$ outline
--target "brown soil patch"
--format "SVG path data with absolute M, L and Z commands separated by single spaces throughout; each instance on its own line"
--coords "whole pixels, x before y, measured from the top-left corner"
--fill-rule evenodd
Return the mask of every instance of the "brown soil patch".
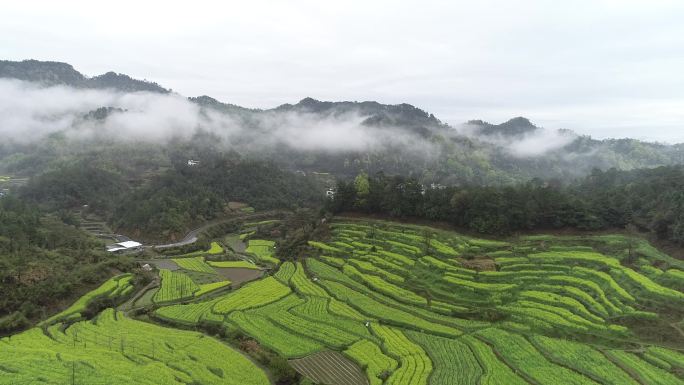
M 145 264 L 149 264 L 154 266 L 158 269 L 165 269 L 173 271 L 178 270 L 179 270 L 179 266 L 173 261 L 169 259 L 154 259 L 150 260 L 141 260 L 137 262 L 139 262 L 141 266 Z
M 465 268 L 477 271 L 496 271 L 496 264 L 494 260 L 490 258 L 484 257 L 479 257 L 471 260 L 462 259 L 458 259 L 459 263 Z
M 243 284 L 250 281 L 255 280 L 261 277 L 265 273 L 261 270 L 244 268 L 219 268 L 215 267 L 214 269 L 217 271 L 218 275 L 232 282 L 231 287 L 234 289 L 239 288 Z
M 231 201 L 232 202 L 228 202 L 228 208 L 231 210 L 238 210 L 245 207 L 249 207 L 247 203 Z
M 302 358 L 288 361 L 292 367 L 301 374 L 317 383 L 335 385 L 368 385 L 368 380 L 362 370 L 352 361 L 345 356 L 338 352 L 332 351 L 324 351 Z

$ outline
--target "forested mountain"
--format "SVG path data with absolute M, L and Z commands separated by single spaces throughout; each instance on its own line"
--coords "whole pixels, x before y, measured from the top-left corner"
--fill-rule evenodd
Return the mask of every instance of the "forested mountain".
M 221 216 L 228 201 L 243 201 L 258 209 L 266 209 L 319 204 L 336 179 L 351 181 L 359 175 L 370 175 L 372 183 L 386 184 L 390 175 L 416 191 L 424 186 L 450 186 L 452 190 L 430 190 L 425 197 L 440 196 L 443 202 L 428 210 L 429 202 L 405 210 L 405 202 L 397 198 L 397 205 L 364 206 L 357 209 L 453 221 L 460 217 L 458 224 L 481 231 L 498 233 L 547 226 L 575 226 L 585 228 L 621 227 L 632 220 L 617 220 L 584 208 L 596 195 L 578 195 L 579 186 L 598 174 L 591 170 L 627 170 L 684 164 L 684 146 L 643 142 L 631 139 L 597 140 L 565 130 L 553 130 L 537 126 L 521 116 L 498 125 L 475 120 L 456 127 L 445 124 L 432 114 L 407 104 L 387 105 L 375 102 L 326 102 L 308 98 L 271 109 L 251 109 L 221 102 L 208 96 L 188 98 L 169 92 L 156 84 L 110 73 L 89 79 L 66 63 L 30 61 L 0 63 L 0 77 L 24 80 L 0 84 L 19 100 L 8 125 L 0 128 L 5 138 L 0 144 L 0 173 L 29 178 L 22 196 L 49 211 L 68 210 L 86 205 L 107 220 L 115 229 L 163 237 L 181 234 L 189 225 Z M 526 195 L 560 194 L 557 204 L 567 204 L 580 214 L 563 216 L 561 225 L 548 218 L 560 213 L 541 213 L 543 220 L 528 207 Z M 679 241 L 678 218 L 669 218 L 666 225 L 654 225 L 659 219 L 650 212 L 638 225 Z M 525 218 L 495 204 L 500 200 L 520 201 L 507 194 L 512 191 L 521 196 Z M 536 177 L 564 190 L 541 190 L 528 182 Z M 477 214 L 455 211 L 455 202 L 473 195 L 476 200 L 463 205 Z M 499 214 L 479 208 L 478 199 L 485 199 Z M 199 167 L 188 166 L 188 160 L 199 160 Z M 58 94 L 53 94 L 53 85 L 62 85 Z M 620 186 L 640 181 L 623 179 Z M 439 218 L 428 213 L 440 209 Z M 620 208 L 621 216 L 632 215 Z M 375 181 L 375 175 L 388 175 Z
M 117 94 L 105 99 L 107 104 L 81 103 L 64 111 L 45 113 L 44 121 L 72 116 L 71 124 L 48 129 L 36 139 L 42 149 L 56 143 L 49 135 L 64 133 L 70 143 L 59 143 L 69 152 L 86 151 L 93 144 L 84 144 L 85 139 L 118 147 L 125 132 L 127 141 L 142 140 L 164 145 L 170 140 L 190 140 L 197 131 L 214 135 L 217 146 L 253 159 L 271 161 L 289 171 L 327 172 L 342 178 L 354 178 L 359 172 L 398 174 L 417 178 L 421 183 L 462 184 L 505 184 L 537 177 L 566 180 L 585 176 L 595 168 L 605 169 L 614 168 L 626 170 L 684 163 L 684 146 L 652 143 L 629 139 L 596 140 L 570 131 L 539 127 L 521 116 L 500 124 L 475 121 L 453 126 L 443 123 L 434 115 L 408 104 L 386 105 L 375 102 L 329 102 L 306 98 L 295 104 L 285 104 L 268 110 L 251 109 L 221 102 L 207 96 L 186 99 L 155 84 L 112 73 L 88 78 L 64 63 L 29 60 L 21 62 L 0 61 L 0 78 L 13 78 L 48 85 L 64 85 L 78 89 L 115 90 Z M 9 167 L 21 173 L 23 168 L 16 164 L 29 157 L 40 157 L 18 139 L 19 145 L 0 147 L 1 167 Z M 171 103 L 175 105 L 160 112 L 153 108 Z M 146 132 L 154 132 L 154 137 L 143 137 Z
M 66 63 L 46 61 L 26 60 L 20 62 L 0 60 L 0 78 L 11 78 L 38 83 L 49 86 L 60 85 L 83 88 L 110 88 L 125 92 L 143 91 L 161 93 L 168 93 L 169 91 L 152 82 L 137 80 L 127 75 L 116 73 L 111 71 L 101 75 L 90 77 L 85 76 Z

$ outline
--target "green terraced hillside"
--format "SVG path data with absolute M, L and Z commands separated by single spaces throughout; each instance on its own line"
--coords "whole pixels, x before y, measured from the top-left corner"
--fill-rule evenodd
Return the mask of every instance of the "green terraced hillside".
M 273 276 L 207 302 L 159 308 L 157 315 L 185 324 L 206 320 L 243 332 L 281 355 L 294 360 L 327 350 L 340 351 L 359 365 L 373 384 L 683 384 L 684 344 L 674 329 L 661 331 L 673 338 L 659 341 L 644 334 L 643 323 L 666 327 L 671 319 L 680 319 L 684 296 L 675 283 L 656 278 L 678 269 L 674 263 L 652 279 L 654 267 L 668 257 L 646 249 L 635 264 L 627 265 L 627 239 L 619 236 L 575 237 L 529 237 L 502 242 L 472 238 L 432 228 L 377 221 L 337 220 L 331 224 L 331 238 L 310 242 L 311 251 L 302 262 L 283 262 Z
M 210 274 L 211 267 L 200 258 L 186 258 L 178 271 L 161 270 L 162 283 L 151 318 L 186 328 L 208 324 L 252 338 L 266 348 L 291 361 L 299 373 L 325 378 L 320 365 L 327 356 L 336 359 L 325 364 L 338 371 L 354 362 L 358 366 L 353 372 L 367 377 L 349 376 L 345 384 L 372 385 L 565 385 L 665 385 L 684 384 L 684 338 L 672 325 L 682 325 L 684 306 L 679 262 L 642 241 L 636 242 L 622 236 L 596 236 L 574 237 L 532 236 L 504 240 L 477 239 L 444 230 L 389 222 L 336 219 L 329 226 L 329 237 L 310 241 L 308 251 L 295 261 L 281 261 L 273 257 L 274 241 L 251 240 L 247 252 L 267 264 L 277 266 L 264 277 L 232 291 L 212 290 L 222 282 L 197 283 L 194 274 Z M 92 322 L 80 322 L 62 330 L 59 323 L 42 332 L 39 328 L 1 341 L 0 370 L 18 377 L 22 371 L 20 363 L 12 364 L 7 354 L 36 346 L 32 339 L 45 340 L 49 349 L 41 357 L 63 372 L 74 364 L 85 373 L 107 372 L 144 376 L 157 356 L 164 357 L 158 367 L 177 359 L 187 366 L 167 365 L 184 382 L 191 377 L 195 383 L 228 383 L 231 362 L 219 361 L 210 352 L 221 348 L 240 358 L 235 352 L 200 334 L 180 331 L 158 336 L 159 326 L 133 321 L 108 309 Z M 112 367 L 97 365 L 99 352 L 86 360 L 90 348 L 113 356 Z M 253 384 L 264 380 L 253 367 L 244 364 Z M 28 362 L 25 376 L 43 376 Z M 122 352 L 138 358 L 119 363 Z M 172 354 L 195 357 L 186 362 Z M 141 325 L 126 335 L 129 325 Z M 187 345 L 172 339 L 197 341 Z M 154 337 L 140 335 L 149 331 Z
M 0 384 L 79 384 L 96 385 L 147 384 L 151 385 L 170 384 L 209 384 L 264 385 L 270 383 L 263 371 L 242 355 L 219 341 L 199 333 L 172 329 L 129 319 L 120 313 L 108 308 L 94 320 L 80 322 L 70 325 L 56 324 L 45 330 L 35 328 L 14 336 L 0 340 Z

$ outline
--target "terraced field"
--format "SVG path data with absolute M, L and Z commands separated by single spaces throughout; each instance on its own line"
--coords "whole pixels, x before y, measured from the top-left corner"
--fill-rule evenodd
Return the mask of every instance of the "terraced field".
M 35 328 L 8 338 L 0 339 L 0 384 L 6 385 L 23 384 L 80 384 L 97 385 L 146 384 L 152 385 L 188 383 L 250 385 L 266 385 L 270 383 L 265 373 L 249 360 L 223 343 L 199 333 L 166 328 L 130 319 L 108 308 L 93 321 L 84 321 L 68 326 L 57 323 L 46 330 Z
M 277 265 L 280 261 L 274 257 L 274 251 L 275 243 L 274 241 L 264 240 L 251 239 L 248 241 L 248 245 L 245 251 L 255 256 L 259 262 L 263 262 L 268 264 Z
M 120 297 L 124 297 L 132 293 L 134 288 L 131 283 L 133 277 L 132 274 L 123 274 L 114 277 L 106 281 L 99 287 L 80 298 L 68 308 L 44 321 L 40 325 L 48 325 L 61 320 L 68 319 L 76 319 L 82 316 L 80 313 L 84 311 L 90 303 L 99 298 L 103 298 L 116 299 Z
M 340 353 L 329 351 L 324 351 L 305 358 L 291 360 L 290 365 L 303 375 L 309 378 L 318 384 L 335 385 L 368 385 L 368 381 L 362 371 L 352 362 Z
M 559 237 L 543 236 L 523 237 L 505 242 L 476 239 L 438 229 L 387 222 L 335 219 L 330 225 L 330 238 L 309 242 L 310 251 L 297 260 L 281 262 L 273 258 L 274 242 L 250 240 L 248 252 L 264 263 L 278 267 L 262 278 L 233 291 L 218 291 L 197 298 L 197 291 L 212 289 L 174 275 L 184 273 L 162 271 L 162 286 L 158 293 L 160 305 L 152 316 L 187 327 L 206 321 L 246 335 L 290 361 L 299 372 L 322 384 L 346 377 L 340 373 L 352 373 L 345 383 L 359 383 L 358 374 L 370 385 L 490 385 L 623 384 L 627 385 L 684 384 L 684 337 L 669 325 L 682 323 L 684 302 L 677 261 L 640 242 L 636 257 L 628 255 L 630 240 L 620 236 Z

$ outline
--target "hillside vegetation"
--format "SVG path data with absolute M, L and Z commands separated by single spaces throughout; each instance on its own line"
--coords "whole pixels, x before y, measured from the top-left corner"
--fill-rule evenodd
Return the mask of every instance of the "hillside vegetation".
M 334 199 L 328 201 L 328 208 L 336 213 L 354 211 L 403 218 L 411 217 L 448 222 L 459 227 L 486 234 L 505 235 L 532 230 L 540 231 L 572 228 L 580 230 L 630 229 L 632 233 L 645 232 L 664 240 L 684 246 L 684 166 L 673 166 L 647 170 L 621 171 L 614 169 L 606 171 L 595 170 L 587 177 L 571 183 L 536 180 L 508 186 L 440 186 L 427 189 L 415 179 L 393 176 L 360 174 L 352 181 L 338 183 Z
M 128 270 L 132 268 L 132 258 L 124 256 L 112 257 L 104 252 L 103 243 L 68 225 L 54 215 L 46 215 L 35 206 L 12 197 L 0 198 L 0 293 L 0 335 L 28 326 L 33 321 L 40 318 L 46 318 L 47 314 L 66 299 L 73 299 L 76 295 L 96 286 L 115 271 Z

